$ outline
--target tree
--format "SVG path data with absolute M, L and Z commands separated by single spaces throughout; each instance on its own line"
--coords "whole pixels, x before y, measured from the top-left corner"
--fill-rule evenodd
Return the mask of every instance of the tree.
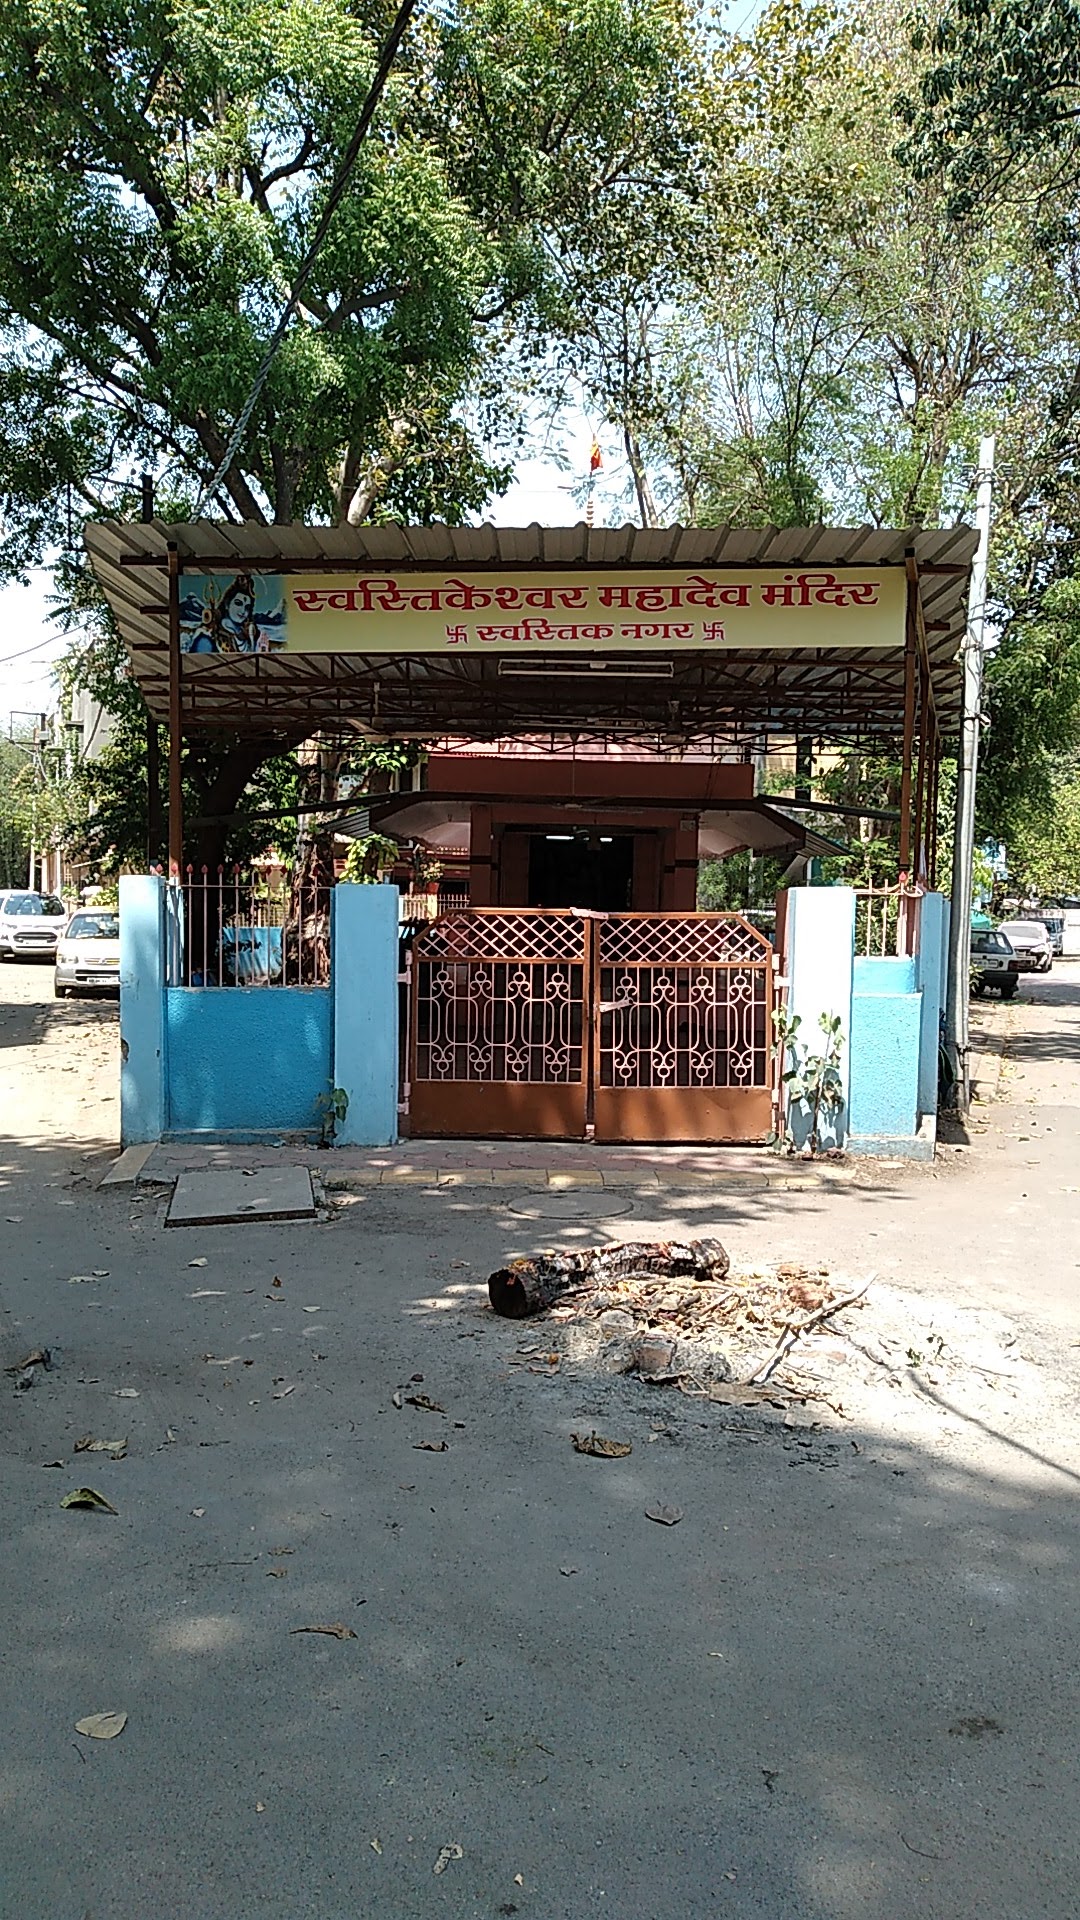
M 1046 809 L 1038 814 L 1029 813 L 1015 823 L 1012 841 L 1007 843 L 1010 889 L 1041 897 L 1080 893 L 1080 767 L 1075 756 L 1057 766 Z
M 17 742 L 0 739 L 0 889 L 26 885 L 28 865 L 29 839 L 27 815 L 27 777 L 30 766 L 29 749 Z
M 1040 6 L 1010 4 L 1010 0 L 962 0 L 938 13 L 922 8 L 915 15 L 914 45 L 924 58 L 916 83 L 901 95 L 901 109 L 912 131 L 904 149 L 905 157 L 923 177 L 941 173 L 948 189 L 950 214 L 957 222 L 971 218 L 988 195 L 1002 190 L 1061 206 L 1080 186 L 1080 141 L 1076 124 L 1080 110 L 1080 46 L 1075 8 L 1065 0 L 1051 0 Z M 1048 232 L 1061 231 L 1053 204 L 1048 204 Z
M 95 514 L 124 505 L 135 466 L 148 464 L 189 500 L 217 466 L 365 98 L 386 16 L 371 0 L 238 0 L 224 12 L 189 0 L 103 0 L 75 9 L 64 0 L 13 0 L 0 16 L 0 59 L 7 81 L 0 149 L 0 479 L 9 511 L 0 564 L 25 566 L 63 527 L 67 488 Z M 572 248 L 584 259 L 610 243 L 605 222 L 644 193 L 670 188 L 681 151 L 675 128 L 680 17 L 668 0 L 471 0 L 445 26 L 426 20 L 412 32 L 215 510 L 246 520 L 462 517 L 508 478 L 464 420 L 501 321 L 518 308 L 542 325 L 556 256 Z
M 213 10 L 194 0 L 15 0 L 0 13 L 0 61 L 6 80 L 0 172 L 0 578 L 60 550 L 59 603 L 70 615 L 94 613 L 77 558 L 80 517 L 131 512 L 135 474 L 155 473 L 161 512 L 183 519 L 218 465 L 355 127 L 390 16 L 371 0 L 240 0 Z M 518 413 L 501 361 L 510 324 L 526 330 L 537 353 L 559 324 L 557 262 L 609 253 L 643 197 L 675 190 L 687 147 L 679 131 L 689 29 L 677 0 L 467 0 L 453 15 L 414 24 L 242 443 L 209 509 L 241 521 L 463 518 L 508 481 Z M 84 799 L 95 808 L 86 845 L 133 850 L 144 832 L 133 797 L 142 780 L 141 715 L 129 699 L 111 640 L 99 624 L 81 662 L 121 722 L 111 751 L 83 776 Z M 257 769 L 296 743 L 269 738 L 239 747 L 187 743 L 185 773 L 193 817 L 229 813 Z M 222 851 L 222 828 L 207 825 L 195 857 Z

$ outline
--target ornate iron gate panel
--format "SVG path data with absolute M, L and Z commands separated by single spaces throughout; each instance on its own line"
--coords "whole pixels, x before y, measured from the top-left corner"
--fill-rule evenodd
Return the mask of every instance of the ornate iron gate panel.
M 442 917 L 417 937 L 412 951 L 413 999 L 410 1125 L 413 1135 L 581 1138 L 586 1134 L 591 1025 L 587 1010 L 591 949 L 589 919 L 571 912 L 488 909 L 469 909 Z
M 410 1126 L 413 1135 L 584 1139 L 594 1126 L 597 1141 L 751 1141 L 765 1138 L 772 1126 L 772 948 L 767 938 L 738 916 L 675 913 L 596 915 L 547 910 L 468 909 L 439 919 L 418 935 L 413 948 Z
M 662 913 L 610 915 L 596 925 L 597 1008 L 595 1138 L 605 1141 L 751 1141 L 766 1138 L 772 1127 L 772 948 L 767 938 L 738 916 Z

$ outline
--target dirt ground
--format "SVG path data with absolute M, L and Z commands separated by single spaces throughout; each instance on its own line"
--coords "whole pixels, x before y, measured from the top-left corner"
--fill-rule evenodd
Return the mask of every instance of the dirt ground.
M 29 1920 L 256 1920 L 532 1916 L 537 1920 L 745 1920 L 1077 1920 L 1080 1846 L 1077 1353 L 1080 1349 L 1080 966 L 1060 965 L 1009 1008 L 981 1006 L 980 1026 L 1010 1037 L 1001 1093 L 932 1167 L 879 1167 L 832 1191 L 345 1189 L 325 1223 L 166 1230 L 163 1191 L 96 1190 L 116 1137 L 116 1008 L 53 1000 L 47 969 L 0 967 L 0 1341 L 7 1366 L 46 1346 L 53 1361 L 0 1384 L 1 1629 L 8 1652 L 0 1764 L 0 1912 Z M 578 1315 L 503 1323 L 486 1309 L 485 1274 L 542 1246 L 717 1234 L 746 1275 L 789 1261 L 868 1288 L 866 1300 L 805 1341 L 779 1407 L 739 1406 L 613 1372 L 597 1329 Z M 102 1710 L 129 1715 L 117 1739 L 86 1739 L 74 1723 Z M 577 1454 L 573 1432 L 630 1443 L 618 1459 Z M 82 1484 L 104 1494 L 117 1514 L 60 1507 Z M 82 1437 L 127 1441 L 126 1458 L 75 1449 Z

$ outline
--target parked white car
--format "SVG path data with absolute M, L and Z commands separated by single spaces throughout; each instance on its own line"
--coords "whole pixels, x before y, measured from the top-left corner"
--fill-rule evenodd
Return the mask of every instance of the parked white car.
M 998 931 L 1006 936 L 1013 949 L 1019 971 L 1050 972 L 1053 960 L 1053 944 L 1050 932 L 1041 921 L 1016 919 L 1001 922 Z
M 24 889 L 0 892 L 0 959 L 45 958 L 51 961 L 55 954 L 59 935 L 66 917 L 66 910 L 61 900 L 56 897 Z
M 61 935 L 57 946 L 54 990 L 56 997 L 61 998 L 73 992 L 120 988 L 120 939 L 119 916 L 115 910 L 103 908 L 86 908 L 75 911 Z

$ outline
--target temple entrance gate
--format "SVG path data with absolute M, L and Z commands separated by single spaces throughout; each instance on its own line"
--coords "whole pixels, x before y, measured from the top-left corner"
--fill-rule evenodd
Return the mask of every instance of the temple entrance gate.
M 738 914 L 594 913 L 572 910 L 494 909 L 456 911 L 437 920 L 417 937 L 411 955 L 408 1100 L 411 1135 L 691 1142 L 760 1141 L 770 1134 L 773 1110 L 773 953 L 769 940 Z

